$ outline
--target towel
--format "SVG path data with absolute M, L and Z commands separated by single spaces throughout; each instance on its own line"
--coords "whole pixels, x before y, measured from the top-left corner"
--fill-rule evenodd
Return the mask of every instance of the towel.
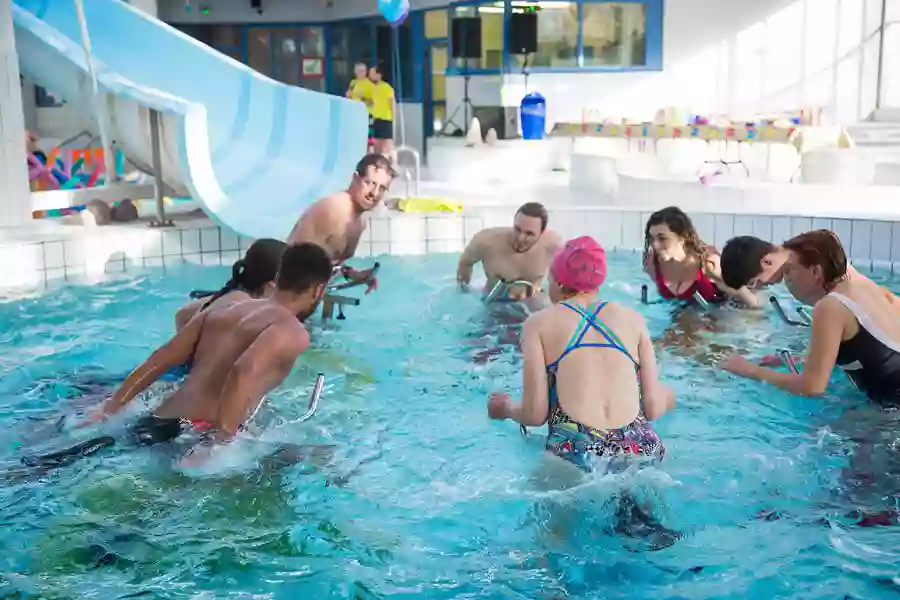
M 397 206 L 400 211 L 411 213 L 430 213 L 434 212 L 451 213 L 457 213 L 462 212 L 463 208 L 462 204 L 438 198 L 404 198 L 399 201 Z

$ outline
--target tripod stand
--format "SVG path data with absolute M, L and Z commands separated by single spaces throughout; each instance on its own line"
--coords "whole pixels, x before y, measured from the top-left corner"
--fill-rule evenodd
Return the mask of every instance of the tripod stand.
M 464 93 L 462 105 L 456 107 L 444 126 L 443 131 L 447 131 L 449 128 L 448 126 L 452 124 L 458 129 L 462 130 L 464 136 L 468 134 L 469 125 L 470 123 L 469 112 L 470 108 L 474 117 L 474 108 L 469 97 L 469 85 L 471 77 L 468 72 L 468 59 L 463 59 Z M 453 120 L 462 108 L 464 122 L 462 128 Z

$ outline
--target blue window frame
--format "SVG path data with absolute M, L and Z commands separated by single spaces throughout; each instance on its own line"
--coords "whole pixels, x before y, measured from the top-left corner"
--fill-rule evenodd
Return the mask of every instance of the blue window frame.
M 482 16 L 482 58 L 471 61 L 452 61 L 447 73 L 453 75 L 515 73 L 526 69 L 528 73 L 662 71 L 663 18 L 665 0 L 463 0 L 448 7 L 450 23 L 455 16 Z M 529 55 L 527 64 L 522 56 L 510 53 L 509 23 L 512 13 L 537 11 L 539 52 Z M 498 22 L 502 15 L 502 50 L 499 59 L 496 55 L 500 42 L 495 33 L 496 25 L 491 24 L 488 35 L 495 41 L 491 44 L 485 41 L 486 18 Z

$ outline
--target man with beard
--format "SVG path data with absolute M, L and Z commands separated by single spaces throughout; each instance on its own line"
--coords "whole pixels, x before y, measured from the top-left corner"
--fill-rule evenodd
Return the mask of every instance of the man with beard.
M 189 362 L 192 367 L 184 383 L 150 414 L 143 416 L 129 428 L 130 441 L 139 445 L 150 445 L 174 440 L 184 433 L 193 433 L 208 453 L 216 444 L 229 442 L 255 413 L 266 394 L 283 382 L 291 371 L 296 360 L 309 346 L 309 335 L 301 322 L 314 312 L 332 275 L 332 263 L 325 250 L 315 244 L 303 243 L 288 247 L 283 253 L 273 295 L 264 299 L 251 299 L 212 307 L 197 314 L 168 342 L 158 349 L 128 376 L 116 392 L 80 425 L 100 421 L 118 412 L 171 368 Z M 25 460 L 27 466 L 42 468 L 58 467 L 117 443 L 111 436 L 102 436 L 61 452 Z M 205 454 L 201 451 L 192 461 Z
M 534 288 L 524 285 L 509 285 L 498 299 L 520 301 L 541 290 L 543 280 L 556 253 L 562 245 L 562 240 L 556 232 L 547 229 L 548 213 L 544 206 L 534 201 L 521 206 L 515 214 L 513 226 L 486 229 L 476 234 L 463 253 L 458 264 L 457 279 L 462 289 L 467 289 L 471 281 L 474 264 L 481 262 L 487 279 L 484 293 L 490 293 L 499 282 L 509 284 L 522 281 L 530 283 Z
M 358 270 L 343 264 L 354 256 L 360 239 L 368 224 L 367 213 L 379 205 L 388 189 L 395 174 L 389 159 L 379 154 L 368 154 L 359 161 L 353 174 L 349 188 L 319 200 L 308 208 L 302 215 L 288 237 L 287 243 L 309 242 L 320 245 L 328 252 L 335 266 L 341 266 L 341 272 L 348 281 L 367 285 L 367 293 L 378 287 L 373 269 Z

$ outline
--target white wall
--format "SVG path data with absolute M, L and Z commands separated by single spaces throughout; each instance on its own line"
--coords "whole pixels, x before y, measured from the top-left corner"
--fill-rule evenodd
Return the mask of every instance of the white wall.
M 3 113 L 0 123 L 0 227 L 21 226 L 31 221 L 31 201 L 28 182 L 25 142 L 25 133 L 18 59 L 14 42 L 11 1 L 0 1 L 0 106 Z
M 250 0 L 191 0 L 191 11 L 185 11 L 185 0 L 158 0 L 158 8 L 159 18 L 167 22 L 180 23 L 240 23 L 319 22 L 374 15 L 378 14 L 376 0 L 262 0 L 262 15 L 250 7 Z M 412 10 L 445 6 L 449 4 L 449 0 L 409 0 Z M 203 7 L 207 7 L 210 11 L 209 15 L 200 14 Z
M 668 0 L 665 8 L 663 54 L 664 71 L 593 74 L 537 74 L 529 76 L 529 91 L 538 91 L 547 98 L 549 121 L 581 121 L 582 110 L 590 110 L 596 115 L 651 119 L 657 109 L 666 106 L 681 106 L 693 113 L 739 113 L 800 108 L 809 105 L 822 105 L 832 122 L 851 123 L 869 116 L 876 104 L 879 34 L 883 0 Z M 517 106 L 525 92 L 522 75 L 506 75 L 499 90 L 498 76 L 471 77 L 469 95 L 474 105 L 494 103 L 498 98 L 506 106 Z M 900 99 L 900 24 L 885 45 L 891 47 L 885 59 L 885 99 Z M 463 77 L 449 77 L 448 82 L 448 111 L 453 112 L 463 98 Z M 888 0 L 894 10 L 900 18 L 900 0 Z
M 900 0 L 888 0 L 885 21 L 885 35 L 882 80 L 882 87 L 881 108 L 900 108 Z

